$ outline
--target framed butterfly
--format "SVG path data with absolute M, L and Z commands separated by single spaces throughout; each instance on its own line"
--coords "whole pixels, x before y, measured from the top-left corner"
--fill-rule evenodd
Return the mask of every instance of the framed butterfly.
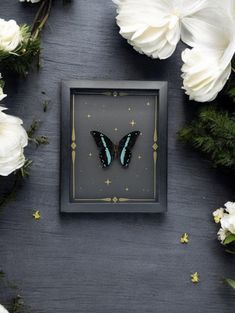
M 122 167 L 127 168 L 129 165 L 131 159 L 132 153 L 131 151 L 135 144 L 137 139 L 140 134 L 140 131 L 134 131 L 129 133 L 122 138 L 117 145 L 112 142 L 107 136 L 102 133 L 98 131 L 92 131 L 90 132 L 94 139 L 99 151 L 99 155 L 101 163 L 103 168 L 109 167 L 114 159 L 118 158 L 122 166 Z

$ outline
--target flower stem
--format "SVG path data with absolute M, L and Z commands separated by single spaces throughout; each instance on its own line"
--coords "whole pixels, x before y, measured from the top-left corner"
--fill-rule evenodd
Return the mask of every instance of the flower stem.
M 49 17 L 52 5 L 52 0 L 45 0 L 43 1 L 42 1 L 41 5 L 37 13 L 33 22 L 32 28 L 31 30 L 32 38 L 35 39 L 38 37 L 41 31 L 45 25 Z

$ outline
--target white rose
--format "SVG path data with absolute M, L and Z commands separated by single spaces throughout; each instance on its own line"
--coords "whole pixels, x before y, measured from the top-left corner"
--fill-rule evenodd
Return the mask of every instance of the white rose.
M 235 202 L 230 202 L 230 201 L 226 203 L 225 202 L 225 207 L 226 209 L 225 210 L 230 214 L 235 214 Z
M 7 176 L 11 173 L 20 168 L 24 165 L 25 161 L 24 153 L 24 148 L 28 143 L 28 138 L 27 134 L 25 130 L 22 126 L 22 120 L 16 117 L 6 114 L 2 112 L 6 108 L 0 107 L 0 175 Z
M 166 59 L 172 55 L 180 38 L 189 45 L 191 41 L 190 31 L 196 27 L 198 22 L 198 18 L 197 14 L 206 9 L 211 5 L 210 1 L 202 0 L 196 0 L 192 1 L 186 0 L 163 0 L 159 1 L 153 0 L 147 0 L 143 1 L 137 0 L 113 0 L 117 5 L 117 15 L 116 19 L 117 23 L 120 28 L 120 34 L 139 52 L 154 58 Z M 205 18 L 208 19 L 208 13 Z
M 233 234 L 235 234 L 235 214 L 225 214 L 221 219 L 221 225 L 224 230 L 228 231 Z
M 231 63 L 224 65 L 221 61 L 222 54 L 219 52 L 204 48 L 194 48 L 192 49 L 186 49 L 182 54 L 182 59 L 184 63 L 182 67 L 183 89 L 185 89 L 187 96 L 189 94 L 190 100 L 194 100 L 200 102 L 205 102 L 214 100 L 222 89 L 227 81 L 231 73 Z
M 21 43 L 22 39 L 20 28 L 18 24 L 13 20 L 5 21 L 4 19 L 0 19 L 0 50 L 4 51 L 5 52 L 10 52 L 15 50 L 18 46 Z
M 0 304 L 0 313 L 9 313 L 4 307 Z

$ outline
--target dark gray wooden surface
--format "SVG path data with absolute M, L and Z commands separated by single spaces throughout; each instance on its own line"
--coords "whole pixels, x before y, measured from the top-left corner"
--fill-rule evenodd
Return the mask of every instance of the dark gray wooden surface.
M 234 200 L 234 192 L 232 184 L 225 175 L 211 169 L 209 165 L 195 153 L 185 148 L 177 140 L 176 133 L 185 122 L 189 120 L 197 105 L 188 102 L 181 90 L 180 68 L 181 64 L 180 55 L 182 46 L 180 46 L 174 56 L 166 61 L 152 60 L 138 54 L 119 36 L 115 21 L 115 8 L 110 0 L 75 0 L 64 8 L 59 0 L 55 2 L 49 22 L 43 34 L 42 68 L 39 73 L 31 73 L 27 80 L 8 82 L 7 91 L 9 95 L 5 103 L 10 109 L 10 113 L 20 115 L 28 126 L 33 117 L 40 118 L 44 121 L 40 132 L 50 137 L 50 144 L 37 150 L 28 150 L 28 156 L 34 160 L 30 177 L 17 194 L 16 201 L 9 203 L 0 216 L 0 266 L 7 273 L 10 280 L 20 286 L 20 292 L 34 311 L 41 313 L 119 313 L 123 312 L 134 313 L 233 313 L 235 308 L 235 294 L 221 282 L 222 277 L 235 276 L 234 259 L 230 256 L 225 254 L 216 239 L 216 228 L 211 219 L 211 211 L 228 200 Z M 169 81 L 169 108 L 168 213 L 164 215 L 126 214 L 60 215 L 59 209 L 59 129 L 60 83 L 61 79 L 100 79 L 165 80 Z M 19 23 L 32 21 L 35 8 L 25 8 L 15 0 L 1 0 L 1 18 L 15 18 Z M 52 102 L 47 113 L 42 112 L 41 101 L 46 98 L 40 93 L 44 90 Z M 190 281 L 190 272 L 198 271 L 202 277 L 199 285 L 193 285 Z M 182 232 L 188 232 L 190 236 L 190 244 L 186 246 L 179 243 L 179 238 Z M 39 209 L 43 215 L 41 221 L 37 222 L 32 219 L 32 209 Z

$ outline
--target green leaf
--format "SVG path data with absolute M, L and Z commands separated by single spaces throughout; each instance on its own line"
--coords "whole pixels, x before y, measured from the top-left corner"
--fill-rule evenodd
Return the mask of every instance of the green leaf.
M 235 235 L 234 234 L 230 234 L 230 235 L 226 237 L 227 238 L 223 241 L 223 245 L 224 243 L 226 245 L 231 243 L 235 241 Z
M 234 289 L 235 289 L 235 280 L 229 279 L 225 279 L 225 281 L 228 285 Z

